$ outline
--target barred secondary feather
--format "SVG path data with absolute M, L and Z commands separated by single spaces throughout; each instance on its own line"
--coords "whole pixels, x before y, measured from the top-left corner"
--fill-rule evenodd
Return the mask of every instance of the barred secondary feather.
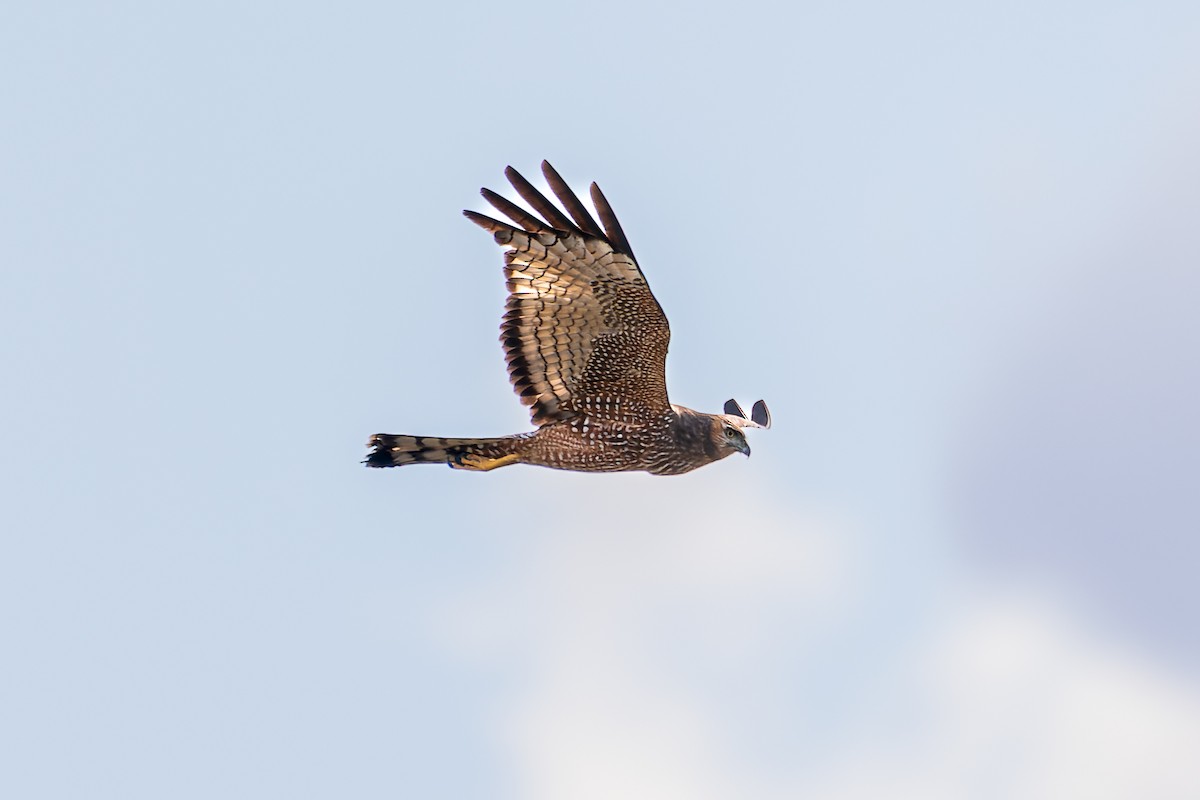
M 738 452 L 750 455 L 743 429 L 770 426 L 770 416 L 762 400 L 756 402 L 750 419 L 732 399 L 721 414 L 706 414 L 669 403 L 664 368 L 670 337 L 668 321 L 641 272 L 625 234 L 608 201 L 594 182 L 589 191 L 600 225 L 549 162 L 542 161 L 543 176 L 564 209 L 560 209 L 511 166 L 504 171 L 515 191 L 540 217 L 486 188 L 481 195 L 511 223 L 466 210 L 463 215 L 490 233 L 505 250 L 504 259 L 508 297 L 500 337 L 514 390 L 530 411 L 536 430 L 505 437 L 468 439 L 377 434 L 369 439 L 368 467 L 388 467 L 437 462 L 459 469 L 483 471 L 518 463 L 588 472 L 641 471 L 664 475 L 685 473 Z

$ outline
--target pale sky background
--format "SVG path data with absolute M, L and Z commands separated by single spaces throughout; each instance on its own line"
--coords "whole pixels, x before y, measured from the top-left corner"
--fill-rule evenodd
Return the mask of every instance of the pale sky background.
M 1190 2 L 693 4 L 57 3 L 9 4 L 0 27 L 0 417 L 0 796 L 7 798 L 835 798 L 1192 798 L 1200 796 L 1200 424 L 1200 5 Z M 372 472 L 359 466 L 370 433 L 503 434 L 529 427 L 508 385 L 496 335 L 504 297 L 499 249 L 459 215 L 512 164 L 532 178 L 545 156 L 578 188 L 597 179 L 616 209 L 674 330 L 668 377 L 674 401 L 715 412 L 727 397 L 770 402 L 776 428 L 752 436 L 753 453 L 680 478 L 575 475 L 518 467 L 479 476 L 436 467 Z

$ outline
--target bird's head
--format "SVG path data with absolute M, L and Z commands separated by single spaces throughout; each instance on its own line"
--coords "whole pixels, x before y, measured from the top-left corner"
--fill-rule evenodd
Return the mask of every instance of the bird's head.
M 752 453 L 746 440 L 744 430 L 749 427 L 769 429 L 771 423 L 770 416 L 764 401 L 760 400 L 754 404 L 749 419 L 736 400 L 731 399 L 724 405 L 724 413 L 712 416 L 713 433 L 712 438 L 721 447 L 730 451 L 740 452 L 748 457 Z
M 734 416 L 725 414 L 713 415 L 711 423 L 712 427 L 711 438 L 718 446 L 719 450 L 725 450 L 724 456 L 736 451 L 748 456 L 751 452 L 742 428 L 744 421 Z

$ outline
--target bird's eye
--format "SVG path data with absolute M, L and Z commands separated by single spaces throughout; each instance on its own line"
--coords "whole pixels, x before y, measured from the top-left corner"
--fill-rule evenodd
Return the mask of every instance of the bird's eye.
M 727 437 L 732 438 L 735 436 L 736 432 L 735 428 L 731 426 L 727 425 L 724 429 L 724 435 Z

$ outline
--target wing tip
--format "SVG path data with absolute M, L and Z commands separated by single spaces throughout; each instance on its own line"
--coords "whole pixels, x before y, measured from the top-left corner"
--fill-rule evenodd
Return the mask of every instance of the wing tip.
M 465 208 L 462 213 L 469 220 L 485 230 L 499 237 L 501 236 L 510 237 L 520 232 L 520 230 L 511 225 L 488 216 Z M 505 243 L 498 239 L 497 241 L 502 244 Z
M 593 181 L 590 185 L 589 192 L 592 202 L 598 213 L 607 239 L 613 247 L 636 261 L 632 248 L 624 231 L 611 205 L 597 183 Z

